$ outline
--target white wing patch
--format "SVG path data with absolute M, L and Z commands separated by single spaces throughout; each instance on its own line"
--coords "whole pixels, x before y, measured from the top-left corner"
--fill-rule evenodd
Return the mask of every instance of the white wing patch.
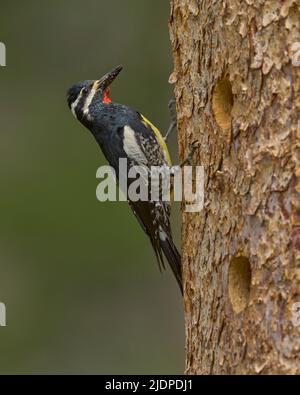
M 128 125 L 124 126 L 124 150 L 128 156 L 130 158 L 136 161 L 138 164 L 147 165 L 148 162 L 146 157 L 138 144 L 136 139 L 134 130 Z
M 167 237 L 167 235 L 165 231 L 163 230 L 161 226 L 159 226 L 159 236 L 162 242 L 163 240 L 163 242 L 166 241 Z

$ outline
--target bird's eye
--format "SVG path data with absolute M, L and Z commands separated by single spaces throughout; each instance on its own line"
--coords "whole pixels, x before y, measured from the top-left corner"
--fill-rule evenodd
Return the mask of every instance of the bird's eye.
M 89 90 L 88 89 L 86 86 L 83 90 L 83 93 L 86 94 L 87 94 Z

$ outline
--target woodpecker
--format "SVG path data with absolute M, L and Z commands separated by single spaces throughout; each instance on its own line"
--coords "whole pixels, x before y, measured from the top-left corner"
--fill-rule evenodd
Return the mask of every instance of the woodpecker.
M 171 161 L 167 146 L 163 137 L 158 129 L 144 116 L 137 111 L 125 105 L 113 102 L 110 97 L 110 86 L 122 69 L 122 66 L 118 66 L 98 80 L 86 80 L 73 85 L 67 92 L 68 105 L 73 114 L 94 136 L 110 166 L 114 168 L 119 181 L 119 159 L 127 158 L 128 170 L 132 166 L 143 166 L 150 172 L 151 166 L 171 166 Z M 132 210 L 144 231 L 149 237 L 157 259 L 160 270 L 165 268 L 163 254 L 167 260 L 182 292 L 181 257 L 173 241 L 170 223 L 170 203 L 162 200 L 156 201 L 132 201 L 129 196 L 128 201 Z

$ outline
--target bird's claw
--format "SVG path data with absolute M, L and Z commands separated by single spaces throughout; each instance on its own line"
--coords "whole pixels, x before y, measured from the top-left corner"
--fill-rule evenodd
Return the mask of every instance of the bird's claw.
M 189 144 L 189 152 L 185 160 L 181 163 L 181 167 L 187 164 L 189 164 L 191 167 L 193 164 L 193 156 L 196 150 L 199 149 L 200 145 L 199 141 L 197 140 L 195 140 L 195 141 Z

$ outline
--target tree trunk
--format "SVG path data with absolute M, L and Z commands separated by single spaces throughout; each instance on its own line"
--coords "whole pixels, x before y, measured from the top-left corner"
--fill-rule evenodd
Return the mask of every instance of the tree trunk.
M 174 70 L 169 81 L 175 84 L 180 152 L 182 158 L 187 155 L 189 144 L 196 140 L 201 144 L 194 156 L 194 163 L 205 167 L 205 206 L 200 213 L 183 212 L 182 240 L 186 339 L 186 374 L 247 374 L 300 373 L 300 319 L 297 309 L 300 296 L 300 124 L 299 116 L 300 106 L 300 0 L 221 0 L 217 1 L 173 0 L 171 4 L 170 32 L 174 61 Z

